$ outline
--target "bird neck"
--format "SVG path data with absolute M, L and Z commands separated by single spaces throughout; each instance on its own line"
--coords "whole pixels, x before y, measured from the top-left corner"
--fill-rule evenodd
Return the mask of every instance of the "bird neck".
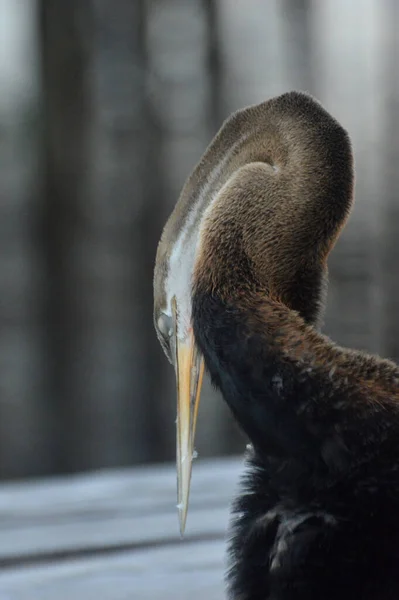
M 246 306 L 250 310 L 253 299 L 264 298 L 273 299 L 280 302 L 290 309 L 295 311 L 309 324 L 319 327 L 323 316 L 328 281 L 326 261 L 314 260 L 312 256 L 304 252 L 295 253 L 295 248 L 285 248 L 282 242 L 278 249 L 270 248 L 266 250 L 267 258 L 264 262 L 271 265 L 266 275 L 262 264 L 261 268 L 251 252 L 251 243 L 247 242 L 245 229 L 241 222 L 220 221 L 215 228 L 216 235 L 212 235 L 208 229 L 206 240 L 199 252 L 194 271 L 194 289 L 200 289 L 209 294 L 216 296 L 227 304 Z M 233 239 L 233 243 L 228 242 Z
M 351 182 L 341 190 L 330 188 L 319 194 L 308 185 L 309 198 L 304 198 L 304 193 L 295 195 L 291 179 L 282 172 L 275 172 L 270 164 L 255 162 L 241 167 L 229 180 L 209 206 L 201 221 L 194 271 L 194 281 L 199 281 L 210 290 L 216 290 L 223 299 L 228 300 L 238 293 L 243 296 L 250 292 L 265 293 L 300 313 L 307 323 L 319 324 L 325 297 L 327 277 L 327 258 L 347 217 L 351 201 Z M 277 186 L 280 193 L 270 193 Z
M 305 322 L 303 318 L 283 304 L 266 296 L 251 294 L 242 300 L 229 301 L 196 285 L 193 297 L 193 324 L 195 336 L 214 384 L 219 388 L 241 427 L 261 454 L 300 458 L 316 461 L 334 471 L 351 468 L 353 464 L 367 459 L 399 423 L 398 394 L 399 369 L 394 364 L 357 352 L 337 347 Z

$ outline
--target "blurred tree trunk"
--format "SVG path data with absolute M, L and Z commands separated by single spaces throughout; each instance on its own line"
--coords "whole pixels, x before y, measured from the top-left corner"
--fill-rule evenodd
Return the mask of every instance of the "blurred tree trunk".
M 59 410 L 58 450 L 59 462 L 65 471 L 126 464 L 151 458 L 157 450 L 157 436 L 151 436 L 152 411 L 150 407 L 163 380 L 156 371 L 157 360 L 151 362 L 157 343 L 152 325 L 152 286 L 148 255 L 149 239 L 155 247 L 154 233 L 147 230 L 153 207 L 148 201 L 147 176 L 156 179 L 156 164 L 149 168 L 149 133 L 146 106 L 144 0 L 112 2 L 108 0 L 42 0 L 42 53 L 46 103 L 47 225 L 50 291 L 49 300 L 49 333 L 53 374 L 53 394 Z
M 90 105 L 87 75 L 89 64 L 89 46 L 88 31 L 89 3 L 84 0 L 40 0 L 40 20 L 44 127 L 44 168 L 45 178 L 44 205 L 45 209 L 44 236 L 44 252 L 47 264 L 47 331 L 49 376 L 51 388 L 51 397 L 56 415 L 56 428 L 54 432 L 52 452 L 59 470 L 66 470 L 75 465 L 76 458 L 70 459 L 69 453 L 82 452 L 79 434 L 76 428 L 74 409 L 76 402 L 85 403 L 80 394 L 71 397 L 69 390 L 72 376 L 70 368 L 74 353 L 74 340 L 76 333 L 76 318 L 71 300 L 74 294 L 85 295 L 71 275 L 71 248 L 75 243 L 79 221 L 79 206 L 86 201 L 89 189 L 88 182 Z M 79 266 L 82 257 L 77 256 L 76 261 Z
M 362 19 L 369 24 L 367 28 L 357 26 L 359 15 L 352 5 L 344 0 L 331 0 L 327 2 L 313 3 L 313 31 L 316 57 L 315 72 L 318 90 L 317 95 L 326 107 L 349 132 L 354 149 L 356 166 L 356 200 L 352 214 L 329 259 L 330 281 L 325 331 L 339 344 L 369 351 L 378 350 L 379 342 L 376 336 L 378 329 L 375 325 L 380 317 L 375 302 L 376 265 L 374 261 L 379 242 L 377 236 L 376 219 L 380 211 L 376 210 L 380 188 L 378 179 L 380 155 L 377 150 L 381 133 L 379 125 L 380 115 L 378 108 L 380 63 L 377 61 L 380 35 L 376 14 L 380 17 L 380 4 L 365 3 Z
M 81 353 L 81 364 L 72 372 L 77 391 L 85 395 L 85 409 L 78 413 L 83 436 L 87 428 L 91 428 L 91 438 L 84 441 L 88 467 L 97 463 L 106 466 L 151 460 L 157 445 L 149 415 L 153 414 L 150 408 L 159 380 L 148 367 L 156 341 L 152 326 L 152 311 L 151 272 L 144 269 L 148 262 L 148 233 L 145 220 L 151 211 L 147 186 L 149 175 L 156 178 L 156 170 L 151 173 L 147 170 L 149 158 L 149 126 L 146 105 L 146 61 L 144 0 L 129 1 L 93 0 L 93 18 L 92 63 L 93 122 L 91 154 L 91 196 L 81 207 L 81 220 L 87 224 L 78 239 L 77 256 L 85 257 L 76 275 L 87 299 L 74 298 L 77 313 L 84 314 L 90 309 L 92 323 L 77 335 L 76 345 Z
M 211 129 L 214 133 L 220 128 L 225 117 L 225 107 L 223 106 L 221 73 L 222 69 L 220 46 L 220 42 L 221 32 L 219 26 L 219 5 L 218 0 L 203 0 L 203 9 L 205 12 L 206 34 L 206 67 L 208 71 L 209 85 L 209 93 L 208 110 Z
M 313 94 L 317 94 L 313 74 L 313 65 L 314 55 L 313 51 L 312 20 L 312 10 L 313 4 L 312 0 L 283 0 L 279 8 L 283 11 L 284 25 L 284 31 L 286 38 L 286 42 L 284 46 L 286 57 L 285 57 L 291 88 L 306 91 Z
M 39 192 L 38 165 L 36 147 L 39 136 L 37 62 L 35 29 L 35 4 L 26 0 L 15 5 L 3 2 L 0 8 L 0 20 L 6 29 L 10 18 L 13 34 L 8 39 L 11 47 L 7 47 L 14 69 L 12 78 L 2 90 L 0 120 L 1 129 L 0 162 L 2 166 L 0 184 L 0 478 L 17 477 L 49 472 L 52 466 L 52 458 L 47 449 L 50 422 L 45 399 L 43 339 L 41 333 L 42 302 L 41 285 L 43 275 L 40 262 L 39 233 L 36 209 Z M 2 84 L 6 83 L 2 72 Z
M 384 6 L 385 53 L 383 71 L 384 75 L 385 109 L 381 119 L 386 124 L 383 128 L 384 142 L 383 181 L 385 186 L 382 191 L 384 216 L 384 229 L 381 236 L 382 272 L 384 317 L 383 330 L 384 354 L 399 363 L 399 279 L 398 275 L 399 263 L 399 173 L 398 169 L 399 159 L 399 79 L 397 66 L 399 58 L 399 43 L 396 26 L 399 18 L 399 4 L 394 0 L 390 0 Z

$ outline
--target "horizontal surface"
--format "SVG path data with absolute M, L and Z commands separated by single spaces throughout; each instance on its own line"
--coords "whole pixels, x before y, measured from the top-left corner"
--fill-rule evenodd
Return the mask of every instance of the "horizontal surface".
M 82 598 L 104 600 L 140 599 L 207 600 L 224 598 L 224 565 L 230 502 L 237 488 L 243 465 L 239 458 L 196 462 L 194 467 L 190 505 L 185 539 L 180 541 L 176 505 L 176 478 L 174 465 L 104 472 L 25 483 L 11 483 L 0 486 L 0 600 L 36 600 Z
M 70 561 L 66 563 L 7 571 L 0 574 L 0 600 L 71 600 L 72 598 L 90 600 L 169 600 L 223 600 L 224 596 L 224 568 L 225 544 L 221 541 L 215 541 L 169 547 L 168 546 L 125 553 L 116 556 Z
M 176 505 L 176 478 L 174 466 L 164 466 L 111 472 L 24 484 L 15 483 L 4 485 L 0 488 L 0 565 L 11 558 L 36 555 L 49 552 L 78 551 L 123 545 L 135 546 L 153 544 L 178 539 L 178 525 Z M 236 458 L 213 461 L 198 461 L 194 468 L 189 513 L 187 522 L 186 537 L 195 536 L 222 536 L 226 528 L 229 504 L 237 486 L 242 465 Z

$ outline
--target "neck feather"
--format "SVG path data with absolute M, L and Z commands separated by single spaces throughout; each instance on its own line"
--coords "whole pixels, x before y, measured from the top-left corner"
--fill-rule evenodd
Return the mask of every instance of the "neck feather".
M 346 470 L 374 455 L 386 441 L 395 441 L 399 430 L 399 370 L 393 363 L 360 353 L 337 347 L 305 322 L 297 313 L 289 309 L 285 305 L 266 296 L 253 295 L 243 301 L 229 302 L 199 287 L 195 289 L 193 299 L 193 316 L 194 334 L 214 383 L 219 388 L 240 425 L 261 455 L 272 455 L 303 459 L 324 466 L 331 472 Z

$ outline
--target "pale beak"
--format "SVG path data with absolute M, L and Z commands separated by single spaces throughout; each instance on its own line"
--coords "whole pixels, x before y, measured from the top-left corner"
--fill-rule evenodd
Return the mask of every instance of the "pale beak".
M 174 360 L 177 384 L 177 504 L 181 536 L 184 536 L 188 507 L 193 457 L 194 453 L 194 440 L 200 395 L 204 370 L 204 363 L 203 358 L 196 345 L 192 329 L 183 340 L 179 339 L 177 328 L 177 307 L 176 300 L 174 297 L 172 301 L 173 316 Z

